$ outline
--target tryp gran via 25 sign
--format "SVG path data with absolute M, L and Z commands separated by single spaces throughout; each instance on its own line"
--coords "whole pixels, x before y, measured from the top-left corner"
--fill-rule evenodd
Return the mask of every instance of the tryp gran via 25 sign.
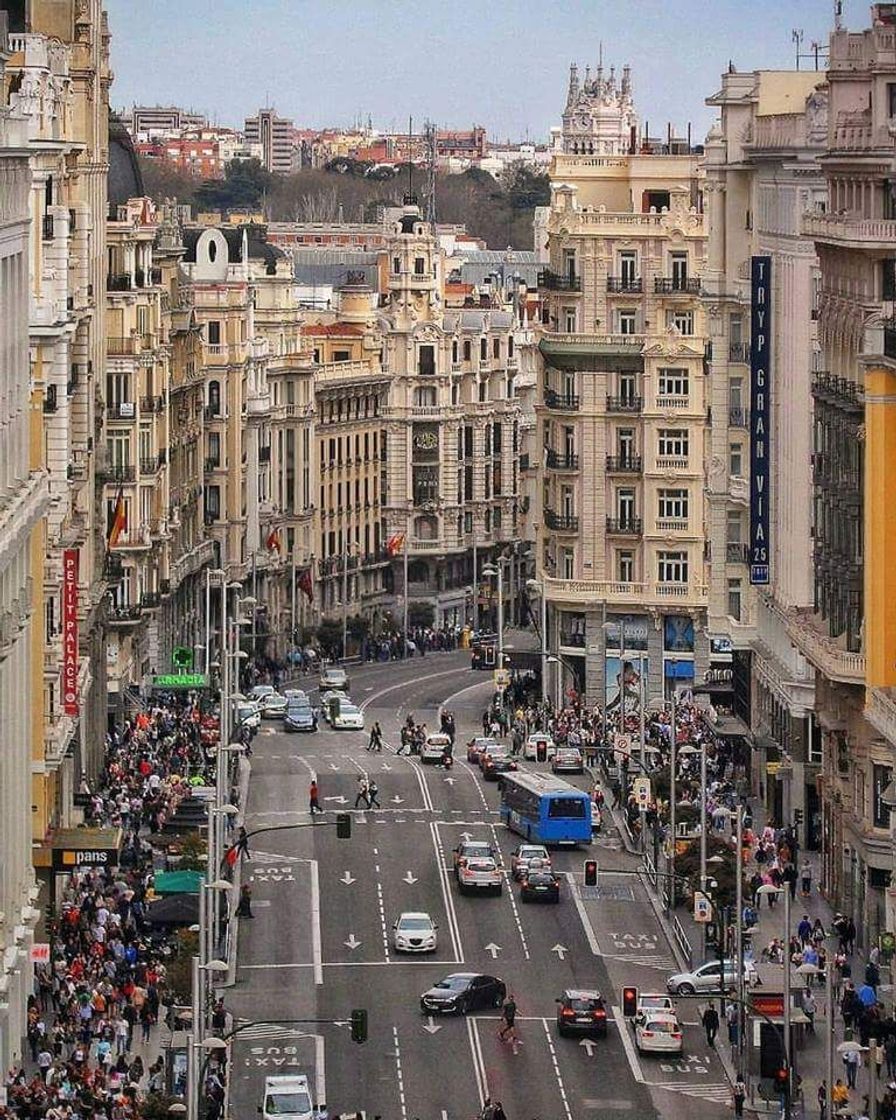
M 770 377 L 772 310 L 772 264 L 770 256 L 754 256 L 751 260 L 751 361 L 750 460 L 751 482 L 750 505 L 750 584 L 767 586 L 769 579 L 770 544 L 769 540 L 770 464 Z

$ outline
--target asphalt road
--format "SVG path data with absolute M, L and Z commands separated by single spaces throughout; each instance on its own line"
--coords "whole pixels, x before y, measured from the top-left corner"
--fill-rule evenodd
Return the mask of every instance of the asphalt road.
M 453 847 L 465 836 L 488 839 L 500 846 L 507 867 L 518 838 L 497 823 L 498 790 L 463 761 L 463 749 L 451 774 L 394 753 L 400 724 L 410 710 L 436 728 L 438 705 L 446 699 L 458 718 L 460 746 L 475 728 L 490 690 L 487 675 L 469 670 L 467 653 L 355 669 L 350 692 L 365 707 L 368 727 L 379 718 L 389 747 L 382 755 L 366 752 L 367 733 L 322 730 L 312 735 L 285 735 L 271 722 L 254 741 L 247 828 L 309 823 L 307 793 L 311 775 L 317 775 L 324 812 L 312 827 L 264 833 L 255 839 L 243 874 L 252 880 L 255 919 L 240 921 L 237 985 L 228 992 L 227 1005 L 243 1029 L 235 1041 L 231 1115 L 248 1118 L 261 1101 L 264 1076 L 305 1071 L 332 1113 L 358 1108 L 387 1120 L 472 1120 L 486 1095 L 502 1101 L 509 1120 L 578 1120 L 726 1115 L 727 1094 L 720 1065 L 701 1043 L 697 1025 L 688 1026 L 683 1062 L 639 1060 L 620 1014 L 611 1019 L 609 1037 L 590 1046 L 556 1035 L 555 1000 L 566 987 L 598 987 L 616 1007 L 623 982 L 660 991 L 673 961 L 637 880 L 612 873 L 633 863 L 608 836 L 593 851 L 601 861 L 601 885 L 593 898 L 581 889 L 582 852 L 557 852 L 554 866 L 569 876 L 560 905 L 520 905 L 517 886 L 507 883 L 501 897 L 460 897 L 451 872 Z M 497 1010 L 429 1021 L 419 1010 L 420 993 L 453 971 L 485 972 L 502 978 L 516 997 L 522 1045 L 518 1054 L 497 1039 Z M 403 910 L 427 910 L 439 925 L 439 949 L 429 957 L 398 956 L 390 944 L 391 925 Z M 382 811 L 353 811 L 353 839 L 336 838 L 335 812 L 352 808 L 361 774 L 376 776 Z M 363 1046 L 351 1042 L 347 1020 L 353 1007 L 369 1010 L 369 1040 Z M 280 1023 L 318 1018 L 337 1022 Z

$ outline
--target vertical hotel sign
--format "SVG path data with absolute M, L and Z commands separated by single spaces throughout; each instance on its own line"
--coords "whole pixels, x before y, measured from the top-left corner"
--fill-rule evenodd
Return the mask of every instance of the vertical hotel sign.
M 771 298 L 771 256 L 754 256 L 751 260 L 751 358 L 750 465 L 751 479 L 750 502 L 750 584 L 766 586 L 769 582 L 770 414 L 770 374 L 772 313 Z
M 79 715 L 78 688 L 78 600 L 79 554 L 78 549 L 66 549 L 63 553 L 62 620 L 63 664 L 63 698 L 65 714 L 75 716 Z

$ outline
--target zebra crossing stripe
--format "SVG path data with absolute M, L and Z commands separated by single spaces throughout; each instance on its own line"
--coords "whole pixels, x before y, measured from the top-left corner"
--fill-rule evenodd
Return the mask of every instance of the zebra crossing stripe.
M 314 1037 L 301 1030 L 272 1024 L 258 1023 L 247 1027 L 236 1035 L 236 1040 L 260 1040 L 264 1039 L 287 1040 Z
M 688 1084 L 652 1083 L 658 1088 L 684 1095 L 717 1103 L 729 1103 L 731 1099 L 731 1087 L 726 1083 L 709 1083 L 704 1085 Z

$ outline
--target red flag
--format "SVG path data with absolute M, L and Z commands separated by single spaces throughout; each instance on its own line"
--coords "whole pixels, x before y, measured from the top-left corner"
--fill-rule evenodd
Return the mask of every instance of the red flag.
M 238 858 L 238 852 L 237 845 L 233 845 L 225 852 L 225 861 L 230 868 L 234 867 Z
M 312 571 L 310 567 L 304 569 L 299 573 L 297 583 L 298 589 L 304 593 L 310 602 L 313 600 L 313 594 Z
M 390 556 L 394 556 L 403 550 L 405 542 L 405 533 L 399 532 L 392 535 L 386 542 L 386 550 Z
M 277 550 L 278 554 L 282 552 L 279 529 L 275 528 L 270 531 L 265 545 L 269 551 Z

